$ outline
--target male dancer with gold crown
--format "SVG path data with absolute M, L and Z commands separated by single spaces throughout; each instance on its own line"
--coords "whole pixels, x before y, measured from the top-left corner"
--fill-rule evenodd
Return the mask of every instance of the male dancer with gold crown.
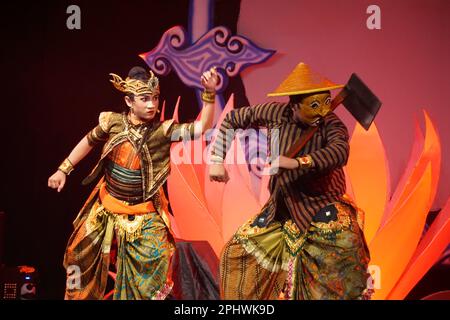
M 289 96 L 289 103 L 272 102 L 230 111 L 223 122 L 213 147 L 209 174 L 212 180 L 226 182 L 228 177 L 223 161 L 234 135 L 235 129 L 255 126 L 267 128 L 269 133 L 278 130 L 280 155 L 271 162 L 271 169 L 281 170 L 279 175 L 271 177 L 269 185 L 271 196 L 259 215 L 241 226 L 222 251 L 220 268 L 221 280 L 221 297 L 227 299 L 368 299 L 371 293 L 367 288 L 369 254 L 362 230 L 362 213 L 345 195 L 346 188 L 343 168 L 349 156 L 348 130 L 339 118 L 330 110 L 331 104 L 330 90 L 342 87 L 315 73 L 305 63 L 300 63 L 270 96 Z M 290 147 L 311 125 L 319 128 L 294 158 L 285 156 Z
M 64 186 L 67 177 L 74 168 L 91 150 L 97 144 L 104 143 L 102 154 L 99 163 L 83 183 L 89 183 L 101 174 L 101 179 L 91 194 L 74 222 L 75 229 L 69 240 L 64 259 L 64 265 L 68 272 L 65 299 L 102 299 L 105 292 L 110 262 L 110 249 L 115 234 L 117 242 L 117 271 L 113 299 L 165 299 L 173 285 L 170 276 L 170 261 L 175 247 L 170 231 L 166 198 L 162 187 L 168 176 L 170 167 L 169 159 L 171 142 L 184 137 L 192 138 L 199 135 L 212 126 L 214 115 L 214 98 L 218 77 L 214 68 L 202 75 L 201 82 L 205 89 L 202 96 L 204 102 L 200 122 L 177 124 L 172 120 L 159 122 L 156 116 L 159 111 L 159 80 L 152 72 L 146 72 L 142 67 L 133 67 L 124 81 L 119 75 L 111 74 L 114 87 L 125 94 L 124 100 L 129 109 L 125 113 L 101 112 L 99 119 L 99 124 L 86 135 L 72 151 L 48 181 L 48 186 L 60 192 Z

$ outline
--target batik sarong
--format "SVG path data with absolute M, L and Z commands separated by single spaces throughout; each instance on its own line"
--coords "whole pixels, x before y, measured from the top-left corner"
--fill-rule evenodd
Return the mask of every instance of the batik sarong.
M 340 203 L 329 204 L 336 209 L 336 219 L 328 222 L 312 222 L 307 232 L 302 234 L 292 220 L 274 221 L 264 228 L 252 227 L 253 218 L 241 226 L 222 251 L 220 268 L 221 280 L 221 298 L 226 299 L 291 299 L 295 300 L 368 299 L 371 291 L 367 289 L 368 277 L 367 267 L 370 258 L 366 243 L 358 221 L 358 212 L 351 205 Z
M 102 299 L 105 293 L 106 286 L 110 264 L 110 253 L 113 237 L 116 236 L 117 244 L 117 271 L 114 290 L 114 299 L 164 299 L 169 294 L 173 284 L 170 278 L 170 262 L 175 248 L 173 239 L 162 217 L 156 212 L 132 215 L 114 213 L 104 207 L 100 199 L 98 186 L 82 210 L 86 214 L 81 214 L 75 222 L 75 230 L 69 240 L 64 259 L 64 265 L 67 269 L 68 275 L 65 299 Z

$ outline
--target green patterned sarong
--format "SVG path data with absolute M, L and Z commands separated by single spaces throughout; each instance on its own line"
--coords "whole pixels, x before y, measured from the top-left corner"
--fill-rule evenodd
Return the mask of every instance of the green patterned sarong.
M 335 206 L 338 211 L 336 220 L 326 223 L 313 221 L 307 233 L 301 234 L 296 225 L 290 220 L 272 222 L 266 228 L 251 227 L 252 219 L 239 228 L 235 235 L 226 245 L 222 253 L 220 270 L 221 276 L 221 296 L 225 299 L 291 299 L 296 300 L 353 299 L 368 299 L 371 291 L 367 289 L 369 254 L 365 240 L 357 219 L 356 212 L 350 205 L 336 202 Z
M 171 291 L 173 284 L 170 278 L 170 262 L 175 248 L 173 239 L 160 215 L 156 212 L 152 212 L 142 215 L 135 215 L 129 219 L 127 215 L 118 215 L 110 212 L 102 206 L 97 194 L 94 193 L 87 202 L 80 215 L 75 222 L 75 229 L 69 240 L 64 259 L 64 265 L 68 271 L 73 271 L 68 277 L 65 299 L 103 299 L 105 292 L 110 264 L 110 254 L 111 246 L 114 235 L 117 239 L 117 271 L 114 292 L 114 299 L 164 299 Z

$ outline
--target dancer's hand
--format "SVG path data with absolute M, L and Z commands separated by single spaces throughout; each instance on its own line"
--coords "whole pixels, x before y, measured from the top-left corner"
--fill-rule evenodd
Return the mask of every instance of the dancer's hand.
M 214 67 L 209 70 L 203 73 L 201 77 L 201 83 L 206 90 L 207 91 L 211 92 L 215 92 L 216 91 L 216 87 L 219 81 L 219 78 L 215 67 Z
M 57 170 L 48 180 L 48 187 L 52 188 L 53 189 L 57 189 L 57 192 L 60 192 L 63 188 L 65 184 L 66 180 L 66 174 L 59 170 Z
M 226 170 L 224 165 L 219 163 L 217 164 L 211 164 L 209 167 L 209 175 L 210 181 L 224 182 L 228 182 L 229 178 L 229 176 L 227 170 Z

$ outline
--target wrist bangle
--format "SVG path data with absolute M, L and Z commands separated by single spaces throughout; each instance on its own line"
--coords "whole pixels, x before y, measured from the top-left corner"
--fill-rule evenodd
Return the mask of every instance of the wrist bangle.
M 216 93 L 214 92 L 209 92 L 205 90 L 205 91 L 202 92 L 201 97 L 202 100 L 207 103 L 214 103 L 215 101 L 215 97 Z
M 74 169 L 74 167 L 70 160 L 67 157 L 61 164 L 58 168 L 58 170 L 62 171 L 64 174 L 69 175 Z
M 295 158 L 299 164 L 299 168 L 304 169 L 309 168 L 313 166 L 313 162 L 312 158 L 308 155 L 307 156 L 299 157 Z

